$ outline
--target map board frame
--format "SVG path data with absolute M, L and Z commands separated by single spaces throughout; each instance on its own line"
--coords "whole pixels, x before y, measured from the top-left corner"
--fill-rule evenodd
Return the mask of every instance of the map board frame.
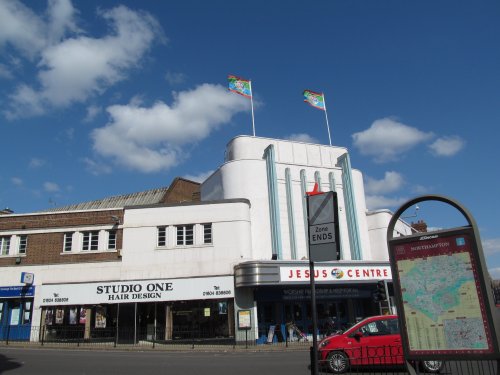
M 403 348 L 407 360 L 499 359 L 500 309 L 495 307 L 487 270 L 475 221 L 465 208 L 451 199 L 440 196 L 423 196 L 407 202 L 395 213 L 389 225 L 387 234 L 389 255 L 392 270 L 395 302 L 397 307 Z M 468 226 L 424 233 L 417 233 L 409 236 L 393 237 L 395 223 L 406 209 L 424 200 L 436 200 L 450 204 L 459 210 L 469 222 Z

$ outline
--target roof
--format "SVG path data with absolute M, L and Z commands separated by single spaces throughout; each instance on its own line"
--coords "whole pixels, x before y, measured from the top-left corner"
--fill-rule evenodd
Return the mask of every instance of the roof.
M 164 187 L 140 192 L 110 197 L 98 200 L 51 208 L 41 212 L 50 212 L 73 211 L 86 210 L 105 209 L 122 208 L 127 206 L 151 205 L 160 203 L 169 189 L 168 187 Z

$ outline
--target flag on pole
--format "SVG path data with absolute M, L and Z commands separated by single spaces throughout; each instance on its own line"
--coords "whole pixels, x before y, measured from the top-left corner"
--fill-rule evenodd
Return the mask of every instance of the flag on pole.
M 251 88 L 251 84 L 250 80 L 248 80 L 232 75 L 228 75 L 228 78 L 229 90 L 236 93 L 246 97 L 251 98 L 252 96 Z
M 311 106 L 324 111 L 326 110 L 324 96 L 322 93 L 318 93 L 310 90 L 304 90 L 303 94 L 304 96 L 304 102 L 308 103 Z

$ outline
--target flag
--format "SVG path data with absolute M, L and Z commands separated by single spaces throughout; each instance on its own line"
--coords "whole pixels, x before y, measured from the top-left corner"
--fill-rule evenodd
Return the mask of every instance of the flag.
M 304 90 L 303 94 L 304 96 L 304 101 L 312 106 L 321 110 L 325 110 L 325 104 L 324 97 L 322 93 L 318 93 L 310 90 Z
M 252 96 L 250 80 L 246 80 L 235 76 L 233 75 L 229 75 L 228 77 L 229 89 L 231 91 L 246 97 L 251 98 Z

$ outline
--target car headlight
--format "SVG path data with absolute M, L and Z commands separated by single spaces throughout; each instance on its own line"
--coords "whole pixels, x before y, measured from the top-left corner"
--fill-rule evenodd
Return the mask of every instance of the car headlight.
M 322 347 L 324 347 L 328 345 L 330 341 L 328 340 L 324 340 L 326 341 L 322 341 L 319 346 Z

